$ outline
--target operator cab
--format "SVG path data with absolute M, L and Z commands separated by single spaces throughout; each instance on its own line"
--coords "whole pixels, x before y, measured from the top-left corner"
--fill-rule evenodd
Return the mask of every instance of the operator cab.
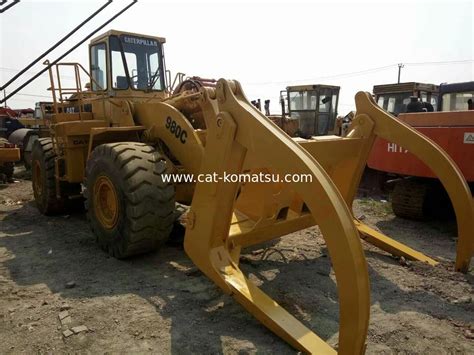
M 465 82 L 449 84 L 441 84 L 439 88 L 440 102 L 439 107 L 439 111 L 455 111 L 474 110 L 474 80 L 469 82 Z
M 373 94 L 375 95 L 375 99 L 378 105 L 386 111 L 396 116 L 401 113 L 406 113 L 408 104 L 409 104 L 412 96 L 416 97 L 423 102 L 432 105 L 435 112 L 437 110 L 438 96 L 438 85 L 411 82 L 406 83 L 379 85 L 375 85 L 373 88 Z
M 321 136 L 335 133 L 335 122 L 337 115 L 337 110 L 340 87 L 336 86 L 324 85 L 311 85 L 288 86 L 286 91 L 286 101 L 283 95 L 285 92 L 281 92 L 282 114 L 284 117 L 286 108 L 290 117 L 298 120 L 299 127 L 298 132 L 301 137 L 307 138 L 313 136 Z
M 156 92 L 165 91 L 165 71 L 163 49 L 164 38 L 148 36 L 112 30 L 90 41 L 90 71 L 92 79 L 91 86 L 91 91 L 114 91 L 117 95 L 122 92 L 131 93 Z

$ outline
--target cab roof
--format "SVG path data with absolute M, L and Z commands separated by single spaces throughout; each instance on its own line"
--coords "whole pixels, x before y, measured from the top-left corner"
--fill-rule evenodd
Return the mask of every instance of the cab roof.
M 471 91 L 474 91 L 474 81 L 469 81 L 471 82 L 450 83 L 444 83 L 440 84 L 439 89 L 440 94 L 449 93 L 459 93 Z
M 438 86 L 433 84 L 422 83 L 414 82 L 408 82 L 404 83 L 400 83 L 379 85 L 374 85 L 373 90 L 373 94 L 387 94 L 402 93 L 418 91 L 438 92 Z
M 287 90 L 292 91 L 307 91 L 314 90 L 322 88 L 339 89 L 341 88 L 338 86 L 329 85 L 321 84 L 312 84 L 310 85 L 301 85 L 287 86 Z
M 127 35 L 138 37 L 143 37 L 153 39 L 163 44 L 164 42 L 165 44 L 166 40 L 164 37 L 160 37 L 136 33 L 123 31 L 115 30 L 110 30 L 96 37 L 91 40 L 90 44 L 93 44 L 101 41 L 105 39 L 110 36 L 114 35 L 119 36 L 124 34 Z

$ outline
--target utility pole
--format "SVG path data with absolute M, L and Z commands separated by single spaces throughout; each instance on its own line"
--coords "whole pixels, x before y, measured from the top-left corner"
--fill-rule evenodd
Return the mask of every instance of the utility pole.
M 399 63 L 398 66 L 398 83 L 400 83 L 401 69 L 404 68 L 404 64 L 403 63 Z

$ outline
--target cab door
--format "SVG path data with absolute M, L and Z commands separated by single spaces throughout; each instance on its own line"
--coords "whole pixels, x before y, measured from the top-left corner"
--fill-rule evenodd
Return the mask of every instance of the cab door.
M 321 136 L 331 134 L 333 134 L 335 129 L 335 121 L 337 113 L 337 109 L 338 97 L 339 90 L 334 88 L 321 88 L 318 95 L 318 102 L 316 106 L 316 135 Z

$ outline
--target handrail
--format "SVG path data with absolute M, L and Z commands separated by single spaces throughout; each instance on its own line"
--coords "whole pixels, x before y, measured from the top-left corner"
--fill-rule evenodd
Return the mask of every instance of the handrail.
M 82 88 L 81 71 L 87 75 L 89 83 L 94 83 L 97 87 L 102 88 L 100 85 L 80 63 L 70 62 L 58 63 L 54 65 L 50 65 L 46 62 L 44 63 L 49 66 L 49 71 L 51 87 L 48 89 L 52 91 L 54 111 L 56 114 L 59 113 L 59 108 L 71 107 L 79 107 L 80 119 L 84 110 L 84 105 L 88 102 L 94 101 L 97 98 L 86 98 L 89 95 L 101 96 L 101 100 L 106 94 L 104 90 L 95 92 L 89 91 L 83 91 Z M 62 87 L 60 68 L 62 66 L 72 66 L 74 71 L 75 87 Z M 56 77 L 58 85 L 56 87 L 52 68 L 55 67 L 56 71 Z M 78 97 L 72 98 L 65 98 L 66 95 L 75 95 Z

